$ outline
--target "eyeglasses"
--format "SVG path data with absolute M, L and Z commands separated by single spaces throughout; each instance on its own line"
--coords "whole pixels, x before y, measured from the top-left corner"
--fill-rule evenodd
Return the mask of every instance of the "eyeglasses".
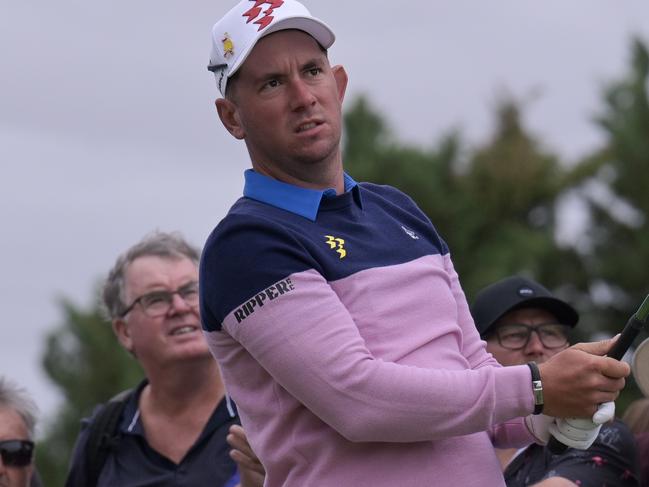
M 158 317 L 167 314 L 171 308 L 173 301 L 173 297 L 176 293 L 184 300 L 186 304 L 192 307 L 198 306 L 199 300 L 198 283 L 194 281 L 180 287 L 174 291 L 156 291 L 145 294 L 137 298 L 121 313 L 120 317 L 124 317 L 139 303 L 144 313 L 150 317 Z
M 533 326 L 522 324 L 511 324 L 500 326 L 495 330 L 495 334 L 500 345 L 505 348 L 511 350 L 519 350 L 525 348 L 529 342 L 532 332 L 536 332 L 543 346 L 549 349 L 554 349 L 564 347 L 568 342 L 567 334 L 568 336 L 569 327 L 562 324 L 549 323 Z
M 5 440 L 0 442 L 0 455 L 5 466 L 16 467 L 24 467 L 30 465 L 33 459 L 34 442 L 27 440 Z

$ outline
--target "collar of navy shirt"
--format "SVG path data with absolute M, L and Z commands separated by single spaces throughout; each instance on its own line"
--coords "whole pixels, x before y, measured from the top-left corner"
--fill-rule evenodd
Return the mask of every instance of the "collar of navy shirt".
M 258 173 L 252 169 L 244 171 L 245 183 L 243 194 L 244 196 L 299 215 L 312 221 L 316 220 L 322 200 L 337 197 L 334 187 L 323 190 L 318 190 L 300 187 L 277 180 Z M 358 204 L 362 208 L 359 186 L 355 180 L 344 172 L 344 193 L 351 191 Z

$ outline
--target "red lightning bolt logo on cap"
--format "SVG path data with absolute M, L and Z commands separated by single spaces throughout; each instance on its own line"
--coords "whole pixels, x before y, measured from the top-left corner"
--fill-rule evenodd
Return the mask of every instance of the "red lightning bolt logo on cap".
M 262 5 L 268 4 L 270 6 L 263 12 L 263 16 L 253 23 L 259 25 L 258 31 L 260 31 L 267 27 L 272 21 L 274 17 L 271 15 L 274 10 L 282 6 L 284 2 L 283 0 L 250 0 L 254 2 L 254 6 L 244 13 L 243 16 L 248 18 L 247 23 L 249 23 L 257 18 L 262 12 Z

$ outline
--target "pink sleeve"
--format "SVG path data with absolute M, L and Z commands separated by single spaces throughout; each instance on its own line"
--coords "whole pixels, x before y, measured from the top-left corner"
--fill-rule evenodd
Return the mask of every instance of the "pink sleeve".
M 477 350 L 479 338 L 471 335 L 467 339 L 465 348 L 479 367 L 474 370 L 448 370 L 441 368 L 430 369 L 404 365 L 375 358 L 369 351 L 352 317 L 325 279 L 313 269 L 290 275 L 292 290 L 280 299 L 269 300 L 239 323 L 232 313 L 223 321 L 224 328 L 276 382 L 332 428 L 351 441 L 375 441 L 410 442 L 462 435 L 489 430 L 497 424 L 528 413 L 533 409 L 527 367 L 494 367 L 483 350 L 481 355 Z
M 463 346 L 463 353 L 469 362 L 472 369 L 479 369 L 483 367 L 502 367 L 486 349 L 485 342 L 481 340 L 470 312 L 466 298 L 459 282 L 459 278 L 452 263 L 450 256 L 445 255 L 445 267 L 451 279 L 451 289 L 456 301 L 458 309 L 458 323 L 462 330 L 464 339 Z M 522 416 L 504 422 L 493 425 L 489 432 L 494 446 L 500 448 L 522 447 L 534 442 L 534 438 L 525 425 Z M 531 395 L 531 376 L 528 371 L 528 385 Z
M 472 318 L 466 298 L 459 282 L 458 274 L 455 270 L 451 260 L 450 255 L 446 254 L 444 258 L 445 269 L 450 278 L 451 284 L 451 290 L 456 302 L 457 308 L 458 324 L 462 330 L 463 340 L 462 352 L 469 362 L 471 369 L 478 369 L 486 366 L 493 367 L 501 367 L 501 365 L 494 359 L 492 355 L 486 352 L 486 346 L 484 341 L 482 341 Z

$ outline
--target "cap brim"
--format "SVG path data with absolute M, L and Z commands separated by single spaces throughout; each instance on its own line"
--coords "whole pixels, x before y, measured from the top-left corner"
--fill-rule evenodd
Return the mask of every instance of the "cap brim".
M 573 308 L 561 300 L 551 297 L 537 297 L 528 299 L 518 304 L 510 309 L 526 308 L 535 307 L 547 310 L 553 314 L 558 320 L 562 324 L 574 327 L 579 320 L 579 315 Z
M 547 297 L 536 297 L 523 300 L 505 309 L 499 315 L 492 315 L 488 321 L 482 324 L 480 328 L 480 333 L 483 337 L 487 335 L 493 330 L 493 326 L 506 314 L 514 310 L 525 308 L 538 308 L 546 310 L 553 314 L 560 323 L 571 327 L 575 327 L 579 320 L 579 316 L 575 309 L 558 299 L 545 296 Z
M 297 16 L 293 17 L 286 17 L 274 23 L 265 31 L 263 35 L 244 51 L 230 68 L 228 78 L 235 74 L 245 61 L 258 41 L 269 34 L 283 30 L 289 30 L 291 29 L 300 30 L 312 36 L 324 49 L 328 49 L 335 42 L 335 36 L 333 32 L 325 23 L 313 18 L 306 18 L 302 16 Z
M 649 338 L 647 338 L 637 348 L 633 357 L 632 364 L 632 369 L 634 378 L 639 388 L 646 397 L 649 397 Z

